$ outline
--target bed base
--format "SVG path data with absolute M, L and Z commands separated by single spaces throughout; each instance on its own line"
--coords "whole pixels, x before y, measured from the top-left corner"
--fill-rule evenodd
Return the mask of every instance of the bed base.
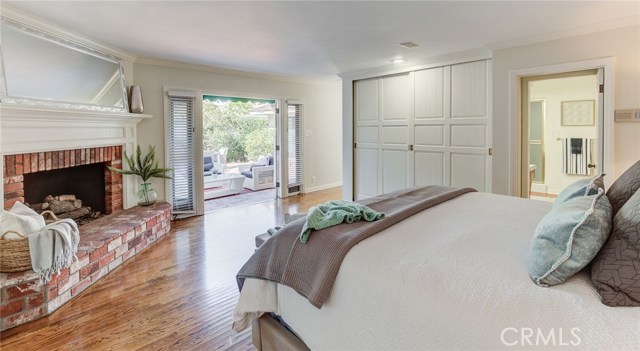
M 252 323 L 252 341 L 255 347 L 260 351 L 271 351 L 296 350 L 294 351 L 310 350 L 301 340 L 288 329 L 281 324 L 269 314 L 265 314 Z

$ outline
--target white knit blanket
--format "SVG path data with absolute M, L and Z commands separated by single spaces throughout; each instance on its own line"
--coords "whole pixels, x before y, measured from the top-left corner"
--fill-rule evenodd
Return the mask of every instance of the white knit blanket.
M 58 273 L 63 268 L 68 267 L 73 263 L 78 246 L 79 240 L 79 231 L 76 223 L 70 219 L 65 219 L 46 225 L 41 231 L 28 235 L 32 267 L 39 276 L 41 283 L 50 281 L 52 273 Z

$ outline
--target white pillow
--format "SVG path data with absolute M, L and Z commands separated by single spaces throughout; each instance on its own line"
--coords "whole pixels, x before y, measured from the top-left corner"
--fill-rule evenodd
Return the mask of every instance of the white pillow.
M 260 156 L 257 160 L 255 164 L 258 165 L 268 165 L 268 158 L 265 156 Z

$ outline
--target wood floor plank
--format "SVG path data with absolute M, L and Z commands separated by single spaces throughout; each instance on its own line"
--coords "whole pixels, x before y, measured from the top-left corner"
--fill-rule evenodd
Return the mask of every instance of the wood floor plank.
M 341 188 L 333 188 L 286 199 L 220 210 L 200 217 L 172 222 L 172 231 L 143 252 L 126 262 L 51 315 L 0 333 L 0 349 L 5 350 L 59 350 L 63 351 L 72 350 L 217 350 L 224 349 L 240 351 L 256 350 L 251 343 L 250 329 L 236 335 L 231 329 L 232 311 L 238 296 L 235 274 L 254 251 L 254 237 L 283 222 L 285 213 L 303 213 L 316 204 L 342 197 Z

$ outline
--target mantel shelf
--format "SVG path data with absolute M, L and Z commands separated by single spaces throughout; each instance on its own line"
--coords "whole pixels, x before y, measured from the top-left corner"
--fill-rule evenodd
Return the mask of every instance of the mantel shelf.
M 121 112 L 82 110 L 61 109 L 47 108 L 7 104 L 0 103 L 0 113 L 3 121 L 18 120 L 24 121 L 26 119 L 44 121 L 74 121 L 97 122 L 103 121 L 105 122 L 130 123 L 137 123 L 145 119 L 153 118 L 153 115 L 147 114 L 140 114 Z
M 134 153 L 136 148 L 137 124 L 143 120 L 152 118 L 152 115 L 117 112 L 82 110 L 61 109 L 0 103 L 0 156 L 40 152 L 46 152 L 121 145 L 124 151 L 130 154 Z M 123 196 L 124 208 L 130 208 L 136 204 L 136 191 L 137 185 L 134 177 L 127 177 L 123 182 Z M 0 181 L 0 194 L 2 194 L 4 185 Z M 3 174 L 3 165 L 0 161 L 0 174 Z

